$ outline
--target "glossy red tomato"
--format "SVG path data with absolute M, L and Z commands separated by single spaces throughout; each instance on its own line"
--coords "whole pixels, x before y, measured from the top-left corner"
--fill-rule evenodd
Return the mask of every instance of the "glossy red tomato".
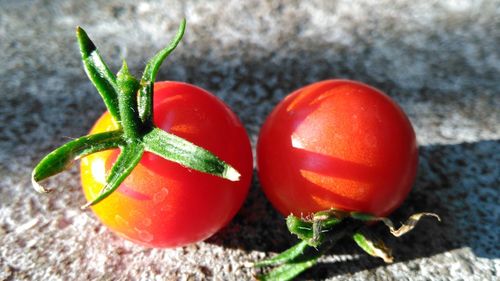
M 113 194 L 91 208 L 101 221 L 119 235 L 141 244 L 153 247 L 173 247 L 204 240 L 212 235 L 228 223 L 241 207 L 248 191 L 253 169 L 251 147 L 244 128 L 234 113 L 219 99 L 202 89 L 189 84 L 177 82 L 161 82 L 155 84 L 154 99 L 154 124 L 164 130 L 186 139 L 210 151 L 237 169 L 241 175 L 240 181 L 233 182 L 217 177 L 188 169 L 150 153 L 146 152 L 138 165 Z M 105 182 L 106 175 L 120 151 L 112 150 L 89 155 L 81 161 L 81 177 L 84 192 L 88 201 L 97 197 Z M 109 113 L 105 113 L 96 123 L 90 132 L 94 133 L 113 130 L 117 128 Z
M 257 149 L 258 173 L 263 190 L 273 205 L 283 214 L 306 215 L 314 212 L 334 208 L 350 211 L 359 211 L 381 216 L 387 215 L 401 204 L 411 189 L 416 173 L 418 162 L 418 154 L 415 133 L 406 115 L 398 105 L 382 92 L 362 83 L 346 80 L 328 80 L 309 85 L 294 92 L 278 104 L 267 119 L 261 130 Z

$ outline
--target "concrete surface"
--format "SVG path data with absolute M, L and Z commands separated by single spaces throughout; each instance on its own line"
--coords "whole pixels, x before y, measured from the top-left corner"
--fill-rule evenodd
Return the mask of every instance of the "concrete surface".
M 415 127 L 421 147 L 420 170 L 414 190 L 402 208 L 393 215 L 396 220 L 416 211 L 430 211 L 442 214 L 443 223 L 425 219 L 412 233 L 399 240 L 386 238 L 393 248 L 397 263 L 387 265 L 363 253 L 347 240 L 322 260 L 321 264 L 299 278 L 303 279 L 354 280 L 498 280 L 500 269 L 500 1 L 461 0 L 451 1 L 240 1 L 234 0 L 200 1 L 1 1 L 0 11 L 0 280 L 250 280 L 257 271 L 248 266 L 251 262 L 279 252 L 295 242 L 287 233 L 281 218 L 267 202 L 255 179 L 249 198 L 233 222 L 225 229 L 207 241 L 182 248 L 164 250 L 143 248 L 122 240 L 104 228 L 91 213 L 78 210 L 84 201 L 76 168 L 55 178 L 50 184 L 60 189 L 49 196 L 38 195 L 31 189 L 29 177 L 32 167 L 44 154 L 71 138 L 85 134 L 104 107 L 82 69 L 74 34 L 76 24 L 85 27 L 113 69 L 117 71 L 121 57 L 126 57 L 133 72 L 138 73 L 148 58 L 172 37 L 183 15 L 189 20 L 185 39 L 160 71 L 160 79 L 187 81 L 208 89 L 226 101 L 244 122 L 254 145 L 260 126 L 272 107 L 290 91 L 314 81 L 337 77 L 361 80 L 387 92 L 403 106 Z M 374 229 L 381 234 L 386 232 L 380 227 Z

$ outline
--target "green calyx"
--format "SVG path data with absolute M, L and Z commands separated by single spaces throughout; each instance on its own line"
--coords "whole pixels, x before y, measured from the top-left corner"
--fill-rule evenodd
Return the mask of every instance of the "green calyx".
M 209 151 L 186 140 L 155 127 L 153 123 L 153 102 L 154 84 L 160 65 L 179 43 L 185 31 L 186 21 L 182 20 L 176 36 L 168 46 L 156 54 L 147 64 L 140 80 L 131 75 L 125 61 L 116 76 L 109 69 L 101 57 L 96 47 L 82 28 L 77 27 L 76 33 L 85 70 L 89 78 L 100 94 L 110 114 L 119 127 L 116 131 L 87 135 L 71 141 L 51 152 L 40 161 L 32 172 L 32 184 L 36 191 L 45 193 L 50 191 L 39 183 L 47 178 L 65 170 L 76 160 L 96 152 L 112 149 L 120 148 L 120 154 L 108 175 L 106 184 L 97 197 L 82 207 L 83 208 L 97 204 L 115 191 L 140 161 L 145 150 L 191 169 L 217 176 L 232 181 L 238 181 L 240 177 L 238 171 Z
M 418 213 L 411 216 L 399 228 L 395 228 L 391 220 L 387 218 L 374 216 L 369 214 L 354 212 L 349 212 L 332 209 L 319 212 L 307 218 L 301 218 L 291 215 L 286 218 L 288 230 L 299 238 L 300 242 L 280 254 L 268 259 L 259 262 L 254 265 L 257 267 L 265 267 L 274 266 L 275 268 L 266 274 L 258 276 L 257 279 L 262 280 L 279 280 L 284 281 L 293 279 L 301 273 L 317 264 L 319 258 L 333 247 L 337 241 L 344 237 L 350 237 L 364 251 L 372 256 L 381 258 L 387 263 L 393 262 L 391 251 L 381 240 L 372 240 L 366 225 L 367 222 L 383 222 L 394 236 L 398 237 L 412 230 L 423 216 L 432 216 L 440 221 L 440 217 L 433 213 Z

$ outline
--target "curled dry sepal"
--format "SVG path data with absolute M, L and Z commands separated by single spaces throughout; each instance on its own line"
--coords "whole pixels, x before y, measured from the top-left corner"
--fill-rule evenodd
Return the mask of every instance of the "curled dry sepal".
M 366 223 L 382 221 L 394 236 L 398 237 L 412 230 L 423 216 L 432 216 L 440 221 L 440 217 L 433 213 L 418 213 L 411 216 L 397 229 L 390 219 L 357 212 L 348 212 L 332 209 L 331 210 L 323 211 L 316 213 L 309 218 L 301 218 L 291 215 L 287 217 L 286 222 L 289 231 L 294 234 L 302 241 L 278 255 L 255 264 L 256 267 L 277 266 L 267 274 L 256 277 L 260 280 L 290 280 L 309 268 L 315 265 L 318 261 L 319 257 L 332 248 L 337 241 L 346 236 L 350 236 L 360 248 L 372 256 L 381 258 L 387 263 L 392 263 L 393 259 L 390 249 L 380 240 L 372 240 L 367 229 Z
M 240 176 L 237 170 L 210 152 L 184 139 L 164 131 L 154 126 L 153 121 L 153 102 L 154 84 L 160 65 L 169 54 L 176 48 L 184 33 L 186 21 L 183 20 L 174 39 L 167 47 L 157 53 L 147 64 L 140 80 L 131 75 L 125 61 L 116 76 L 110 70 L 102 59 L 96 47 L 82 28 L 77 27 L 76 33 L 85 70 L 89 78 L 97 89 L 114 121 L 118 126 L 118 130 L 89 135 L 81 137 L 67 143 L 53 151 L 43 158 L 34 169 L 32 173 L 32 184 L 36 191 L 43 193 L 50 192 L 39 182 L 66 169 L 76 160 L 93 153 L 111 149 L 119 148 L 121 152 L 107 176 L 106 184 L 97 197 L 81 208 L 85 208 L 101 201 L 115 191 L 140 161 L 145 151 L 151 152 L 171 161 L 178 163 L 188 168 L 221 177 L 233 181 L 238 181 Z

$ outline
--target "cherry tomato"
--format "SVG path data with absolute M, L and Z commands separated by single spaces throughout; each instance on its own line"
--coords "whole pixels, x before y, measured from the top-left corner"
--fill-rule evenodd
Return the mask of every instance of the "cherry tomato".
M 153 247 L 171 247 L 180 246 L 206 239 L 226 225 L 239 210 L 248 192 L 253 168 L 251 147 L 245 129 L 234 113 L 219 99 L 202 89 L 189 84 L 177 82 L 160 82 L 155 84 L 154 93 L 154 122 L 157 127 L 183 138 L 210 151 L 237 169 L 241 175 L 240 181 L 234 182 L 210 175 L 188 169 L 151 153 L 146 152 L 138 165 L 113 194 L 91 208 L 102 222 L 119 235 L 142 245 Z M 84 193 L 88 201 L 96 197 L 105 184 L 106 175 L 120 152 L 116 149 L 93 154 L 81 160 L 81 179 Z M 118 128 L 107 111 L 95 124 L 90 133 L 95 133 L 113 130 Z
M 294 92 L 280 102 L 268 117 L 260 132 L 257 149 L 257 157 L 258 173 L 263 190 L 275 208 L 285 215 L 293 214 L 299 216 L 333 208 L 349 211 L 358 211 L 381 216 L 385 216 L 401 205 L 409 192 L 415 179 L 418 162 L 418 153 L 415 133 L 407 117 L 400 107 L 386 95 L 377 89 L 358 82 L 346 80 L 328 80 L 309 85 Z

